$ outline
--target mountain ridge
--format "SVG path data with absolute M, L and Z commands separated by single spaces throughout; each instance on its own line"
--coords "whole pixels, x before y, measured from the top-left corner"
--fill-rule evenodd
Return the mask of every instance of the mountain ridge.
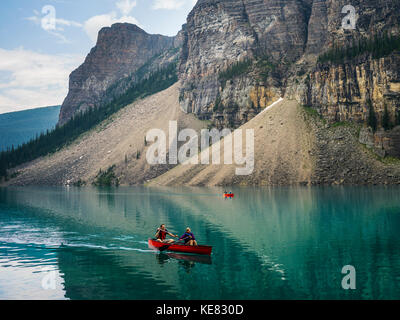
M 134 76 L 135 72 L 147 62 L 151 58 L 169 49 L 175 45 L 175 37 L 170 37 L 159 35 L 153 35 L 149 34 L 134 24 L 122 23 L 117 23 L 109 27 L 102 28 L 99 33 L 98 39 L 95 47 L 90 51 L 83 64 L 71 73 L 69 84 L 69 92 L 62 105 L 59 120 L 60 125 L 65 124 L 72 116 L 78 112 L 84 112 L 90 108 L 99 107 L 101 103 L 110 98 L 105 95 L 108 89 L 122 79 Z M 136 79 L 131 79 L 130 85 Z
M 38 135 L 54 128 L 57 123 L 59 111 L 61 106 L 48 106 L 25 110 L 0 114 L 0 152 L 9 148 L 16 147 L 33 139 Z
M 400 145 L 400 51 L 397 43 L 400 33 L 400 1 L 357 0 L 353 3 L 356 13 L 355 30 L 343 27 L 350 12 L 342 12 L 347 4 L 344 0 L 199 0 L 189 14 L 186 23 L 176 37 L 168 38 L 148 34 L 136 26 L 116 25 L 102 31 L 98 43 L 81 69 L 88 68 L 87 74 L 74 82 L 75 74 L 71 76 L 70 91 L 59 116 L 65 120 L 82 111 L 102 112 L 101 105 L 122 94 L 139 79 L 146 79 L 150 73 L 166 63 L 177 63 L 177 72 L 180 82 L 172 87 L 176 101 L 169 104 L 175 111 L 178 103 L 182 116 L 192 116 L 208 127 L 236 129 L 242 127 L 253 128 L 259 137 L 258 160 L 262 168 L 246 183 L 256 185 L 273 184 L 398 184 Z M 155 174 L 131 176 L 125 180 L 120 158 L 115 168 L 114 176 L 125 184 L 145 183 L 149 179 L 156 179 L 154 183 L 169 184 L 171 180 L 178 184 L 246 184 L 245 180 L 235 177 L 228 167 L 221 168 L 220 180 L 211 179 L 215 169 L 199 166 L 187 173 L 182 167 L 154 167 Z M 118 38 L 111 51 L 104 70 L 97 70 L 89 63 L 97 49 L 100 53 L 97 62 L 101 63 L 110 48 L 107 33 Z M 281 108 L 274 109 L 273 121 L 260 114 L 265 108 L 282 96 L 286 102 Z M 304 160 L 308 169 L 307 178 L 296 179 L 298 171 L 297 163 Z M 297 120 L 299 138 L 308 137 L 312 144 L 295 146 Z M 92 183 L 96 177 L 92 174 L 88 176 L 81 172 L 79 176 L 87 176 L 85 183 Z M 146 113 L 141 104 L 146 105 L 146 99 L 133 105 Z M 149 44 L 139 53 L 137 44 L 143 42 Z M 77 183 L 75 177 L 55 183 Z M 139 126 L 146 120 L 142 119 L 130 125 Z M 113 164 L 108 168 L 101 168 L 111 175 Z M 28 165 L 24 170 L 24 177 L 29 177 L 26 168 L 37 168 Z M 140 62 L 130 65 L 138 55 Z M 291 150 L 291 156 L 285 156 L 285 150 Z M 284 172 L 292 172 L 293 178 L 286 176 Z M 197 182 L 187 180 L 192 174 Z M 268 150 L 274 151 L 274 157 L 268 154 Z M 268 163 L 276 163 L 274 169 Z

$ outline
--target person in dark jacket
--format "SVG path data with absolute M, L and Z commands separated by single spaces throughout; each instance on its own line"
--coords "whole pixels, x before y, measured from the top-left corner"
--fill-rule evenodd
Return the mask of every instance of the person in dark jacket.
M 190 228 L 188 227 L 186 230 L 185 234 L 181 237 L 179 238 L 180 242 L 182 240 L 184 241 L 186 245 L 193 246 L 197 246 L 197 242 L 193 233 L 192 233 Z

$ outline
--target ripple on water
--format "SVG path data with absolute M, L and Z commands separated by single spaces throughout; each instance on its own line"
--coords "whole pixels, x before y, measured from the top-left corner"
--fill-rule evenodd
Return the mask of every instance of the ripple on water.
M 362 267 L 356 269 L 361 289 L 354 294 L 355 298 L 400 298 L 400 291 L 397 285 L 400 276 L 400 222 L 398 189 L 368 189 L 347 188 L 238 189 L 239 198 L 231 202 L 221 202 L 209 189 L 178 193 L 168 189 L 163 194 L 142 189 L 114 189 L 104 192 L 86 190 L 69 193 L 62 190 L 35 191 L 33 196 L 28 192 L 10 191 L 10 205 L 14 211 L 0 211 L 0 298 L 28 298 L 49 297 L 48 293 L 41 295 L 41 280 L 47 269 L 57 270 L 57 279 L 61 284 L 65 275 L 64 292 L 54 297 L 63 298 L 66 294 L 70 299 L 113 298 L 139 299 L 144 298 L 216 298 L 261 298 L 338 299 L 346 297 L 340 287 L 341 266 L 351 263 Z M 203 264 L 184 257 L 175 258 L 159 254 L 148 248 L 147 239 L 161 222 L 166 223 L 170 229 L 179 231 L 190 225 L 199 241 L 214 246 L 212 264 Z M 196 288 L 186 297 L 182 295 L 182 288 Z M 371 281 L 361 284 L 362 279 L 376 279 Z M 338 285 L 331 285 L 339 279 Z

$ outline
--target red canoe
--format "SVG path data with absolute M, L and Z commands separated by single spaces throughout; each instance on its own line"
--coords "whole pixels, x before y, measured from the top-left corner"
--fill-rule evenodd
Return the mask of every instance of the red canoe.
M 170 246 L 169 246 L 167 250 L 167 251 L 176 252 L 195 254 L 204 255 L 211 255 L 212 250 L 212 246 L 189 246 L 181 244 L 174 244 Z M 156 241 L 152 239 L 148 239 L 149 247 L 152 248 L 158 249 L 166 246 L 167 244 Z
M 234 198 L 234 194 L 224 194 L 224 197 L 227 198 L 232 198 L 230 199 Z

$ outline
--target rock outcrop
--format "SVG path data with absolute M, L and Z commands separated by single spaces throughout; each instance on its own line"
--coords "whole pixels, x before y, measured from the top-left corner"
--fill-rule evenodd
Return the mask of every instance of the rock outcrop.
M 123 92 L 125 87 L 131 82 L 135 80 L 134 73 L 146 64 L 152 58 L 154 58 L 161 54 L 165 54 L 171 50 L 176 54 L 177 50 L 172 50 L 181 43 L 173 37 L 168 37 L 160 35 L 150 35 L 135 25 L 124 23 L 119 23 L 109 27 L 103 28 L 99 33 L 97 43 L 81 66 L 70 75 L 69 92 L 62 106 L 59 119 L 59 124 L 63 124 L 71 118 L 77 111 L 84 111 L 90 107 L 96 107 L 100 104 L 108 101 L 113 94 Z M 106 96 L 107 90 L 113 85 L 120 89 Z M 123 85 L 117 85 L 124 79 L 130 79 Z M 158 65 L 158 61 L 153 61 Z
M 255 133 L 254 154 L 255 165 L 252 173 L 247 176 L 239 176 L 235 175 L 236 165 L 198 165 L 182 164 L 151 181 L 149 186 L 175 186 L 179 185 L 200 186 L 223 186 L 238 185 L 242 186 L 285 185 L 371 185 L 400 184 L 400 160 L 394 159 L 392 163 L 387 163 L 378 158 L 357 142 L 358 126 L 350 124 L 330 126 L 321 118 L 317 114 L 308 112 L 295 101 L 284 100 L 260 114 L 239 128 L 243 130 L 253 129 Z M 220 143 L 223 149 L 224 142 Z
M 265 107 L 282 96 L 312 107 L 330 122 L 345 121 L 366 122 L 369 110 L 368 102 L 370 101 L 380 124 L 386 105 L 392 123 L 396 123 L 400 108 L 400 54 L 395 52 L 378 59 L 366 54 L 349 61 L 338 64 L 317 62 L 318 57 L 332 47 L 344 48 L 353 46 L 362 40 L 378 36 L 400 34 L 400 2 L 388 0 L 363 0 L 353 1 L 354 17 L 348 2 L 343 0 L 295 0 L 291 1 L 273 0 L 199 0 L 189 15 L 183 30 L 183 45 L 179 69 L 181 82 L 180 103 L 183 110 L 209 120 L 218 127 L 237 127 L 247 122 Z M 354 23 L 354 30 L 347 27 Z
M 143 75 L 166 62 L 179 61 L 179 77 L 182 83 L 179 98 L 181 108 L 188 113 L 194 113 L 201 119 L 209 120 L 218 127 L 237 127 L 247 122 L 268 105 L 282 96 L 313 107 L 329 121 L 365 121 L 368 111 L 366 101 L 371 100 L 379 120 L 386 104 L 393 121 L 400 108 L 399 55 L 395 53 L 380 59 L 373 59 L 366 55 L 348 63 L 338 65 L 326 63 L 322 65 L 317 63 L 318 56 L 330 48 L 351 46 L 363 39 L 376 35 L 400 33 L 400 3 L 396 1 L 356 0 L 351 3 L 355 10 L 353 20 L 346 6 L 349 2 L 342 0 L 199 0 L 188 16 L 187 22 L 177 36 L 172 38 L 148 34 L 136 26 L 127 24 L 118 24 L 100 31 L 98 42 L 82 66 L 71 74 L 70 91 L 63 105 L 60 116 L 60 124 L 64 123 L 77 111 L 108 102 L 115 96 L 123 93 L 139 77 L 134 73 L 140 70 Z M 345 24 L 354 20 L 355 29 L 348 29 Z
M 371 39 L 385 39 L 388 34 L 396 36 L 400 44 L 400 0 L 353 0 L 349 8 L 347 0 L 198 0 L 181 31 L 176 37 L 150 35 L 133 24 L 117 24 L 100 31 L 98 41 L 82 65 L 70 75 L 70 90 L 61 110 L 59 123 L 63 124 L 77 112 L 106 104 L 157 69 L 176 62 L 180 82 L 167 90 L 123 109 L 79 140 L 56 153 L 16 169 L 10 185 L 43 184 L 64 185 L 93 182 L 101 169 L 113 168 L 115 176 L 122 185 L 141 184 L 155 178 L 154 184 L 169 185 L 269 185 L 306 184 L 310 185 L 343 184 L 400 184 L 399 160 L 385 157 L 400 157 L 400 52 L 397 44 L 386 53 L 378 55 L 374 54 L 374 48 L 367 46 L 364 51 L 355 49 Z M 155 127 L 167 130 L 167 122 L 174 119 L 181 120 L 180 127 L 200 130 L 207 126 L 254 129 L 256 136 L 256 167 L 252 176 L 237 177 L 232 166 L 150 166 L 143 157 L 148 143 L 143 141 L 144 133 Z M 260 111 L 283 96 L 286 102 L 264 113 Z M 326 52 L 340 53 L 340 59 L 321 59 Z M 345 55 L 352 50 L 357 54 Z M 354 23 L 354 29 L 347 28 Z
M 192 115 L 181 112 L 178 102 L 178 82 L 168 89 L 143 99 L 138 100 L 122 109 L 112 117 L 101 123 L 82 137 L 57 152 L 42 158 L 18 168 L 18 174 L 7 185 L 18 185 L 22 186 L 33 185 L 91 185 L 96 182 L 100 172 L 112 172 L 121 185 L 145 184 L 147 180 L 152 179 L 171 169 L 175 165 L 160 165 L 152 166 L 147 161 L 146 153 L 150 145 L 146 146 L 145 139 L 146 133 L 155 127 L 168 133 L 169 121 L 177 121 L 179 129 L 191 128 L 199 132 L 204 128 L 205 124 Z
M 394 53 L 388 56 L 378 59 L 373 59 L 369 57 L 364 57 L 352 62 L 340 64 L 329 64 L 319 65 L 309 74 L 309 78 L 305 81 L 303 86 L 296 86 L 297 92 L 293 95 L 301 104 L 312 106 L 326 119 L 331 122 L 337 122 L 348 121 L 362 123 L 367 120 L 369 110 L 368 101 L 371 101 L 380 124 L 384 113 L 385 105 L 387 108 L 392 122 L 396 122 L 396 115 L 398 110 L 400 110 L 400 53 Z
M 250 66 L 254 73 L 250 70 L 221 81 L 220 74 L 236 63 L 258 57 L 267 57 L 272 61 L 283 61 L 287 64 L 294 62 L 302 56 L 307 39 L 307 23 L 311 5 L 307 1 L 253 0 L 236 1 L 220 0 L 200 0 L 189 15 L 184 30 L 184 37 L 180 68 L 180 77 L 182 84 L 180 98 L 181 106 L 186 112 L 190 112 L 212 120 L 217 123 L 222 120 L 222 124 L 241 124 L 249 120 L 247 114 L 253 115 L 259 112 L 258 108 L 267 105 L 281 95 L 281 85 L 280 81 L 287 68 L 286 64 L 277 68 L 270 78 L 259 77 L 256 66 Z M 217 109 L 228 109 L 228 112 L 218 115 Z M 223 108 L 215 106 L 217 100 Z M 233 116 L 229 109 L 235 109 Z
M 347 3 L 343 1 L 319 0 L 286 1 L 272 0 L 247 0 L 239 1 L 217 0 L 200 0 L 189 15 L 183 31 L 184 35 L 183 47 L 180 65 L 180 78 L 184 84 L 181 90 L 181 107 L 188 112 L 209 115 L 217 100 L 221 97 L 225 105 L 236 101 L 240 108 L 249 106 L 253 103 L 273 99 L 265 92 L 271 92 L 275 95 L 293 92 L 293 88 L 301 87 L 301 76 L 314 70 L 316 63 L 316 56 L 332 45 L 350 45 L 364 37 L 385 32 L 398 31 L 398 23 L 400 8 L 399 2 L 387 1 L 359 1 L 353 4 L 356 9 L 356 30 L 342 29 L 342 22 L 347 16 L 341 12 Z M 267 58 L 274 71 L 265 79 L 258 79 L 248 71 L 240 77 L 233 76 L 229 81 L 222 81 L 218 75 L 235 63 L 248 59 L 260 60 Z M 265 65 L 261 64 L 251 68 L 261 72 L 266 70 Z M 308 92 L 303 90 L 297 99 L 307 99 Z M 324 97 L 317 98 L 310 103 L 324 104 Z M 317 82 L 321 80 L 318 76 L 317 69 L 314 73 Z M 337 70 L 328 70 L 328 74 L 335 75 Z M 373 73 L 382 66 L 371 67 Z M 321 91 L 321 88 L 315 87 L 315 91 Z M 383 62 L 390 65 L 393 61 Z M 368 82 L 368 87 L 375 84 Z
M 383 158 L 387 156 L 400 158 L 400 126 L 396 126 L 393 130 L 388 131 L 382 130 L 377 131 L 379 132 L 374 133 L 371 128 L 365 127 L 360 130 L 359 142 L 364 145 L 368 148 L 373 150 L 376 154 Z

